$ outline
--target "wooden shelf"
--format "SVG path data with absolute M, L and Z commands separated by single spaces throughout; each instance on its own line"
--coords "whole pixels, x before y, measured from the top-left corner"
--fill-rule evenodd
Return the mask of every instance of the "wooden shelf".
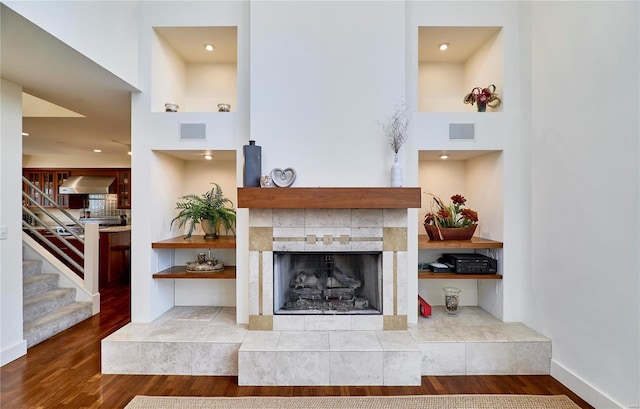
M 471 240 L 455 240 L 431 241 L 426 234 L 420 234 L 418 237 L 418 249 L 474 249 L 497 248 L 503 248 L 503 243 L 496 241 L 473 236 Z
M 502 280 L 502 274 L 467 274 L 445 273 L 436 273 L 428 271 L 418 271 L 418 279 L 472 279 L 495 280 Z
M 153 273 L 153 278 L 166 279 L 236 279 L 236 266 L 225 266 L 224 270 L 217 272 L 199 272 L 187 271 L 185 266 L 175 266 L 154 274 Z
M 360 188 L 344 187 L 328 188 L 318 187 L 314 188 L 294 187 L 292 188 L 238 188 L 238 208 L 262 208 L 273 209 L 314 208 L 341 209 L 358 208 L 366 209 L 383 208 L 421 208 L 421 188 Z
M 152 248 L 166 248 L 164 249 L 173 248 L 185 248 L 190 249 L 197 248 L 236 249 L 236 240 L 235 236 L 220 236 L 215 239 L 204 239 L 204 235 L 194 235 L 187 239 L 186 240 L 184 235 L 152 243 Z

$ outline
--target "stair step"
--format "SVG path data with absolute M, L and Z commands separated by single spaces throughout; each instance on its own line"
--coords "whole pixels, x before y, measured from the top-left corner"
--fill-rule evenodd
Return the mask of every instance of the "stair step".
M 42 260 L 23 260 L 22 264 L 23 278 L 31 277 L 35 275 L 40 274 L 42 269 Z
M 63 331 L 92 316 L 92 302 L 74 302 L 40 317 L 33 321 L 25 324 L 23 329 L 24 337 L 27 341 L 27 349 Z
M 23 316 L 24 323 L 29 323 L 48 313 L 61 308 L 73 302 L 74 303 L 76 290 L 73 288 L 56 288 L 56 289 L 44 292 L 24 299 Z
M 55 274 L 39 274 L 32 276 L 23 279 L 23 298 L 28 298 L 47 291 L 52 290 L 58 287 L 59 275 Z

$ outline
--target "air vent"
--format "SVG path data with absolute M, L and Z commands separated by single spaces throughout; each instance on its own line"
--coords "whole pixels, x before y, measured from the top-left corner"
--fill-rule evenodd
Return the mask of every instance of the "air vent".
M 475 136 L 474 135 L 475 131 L 474 130 L 474 123 L 458 123 L 456 124 L 449 124 L 449 139 L 454 140 L 474 140 Z
M 206 125 L 203 123 L 184 123 L 180 125 L 180 140 L 206 140 Z

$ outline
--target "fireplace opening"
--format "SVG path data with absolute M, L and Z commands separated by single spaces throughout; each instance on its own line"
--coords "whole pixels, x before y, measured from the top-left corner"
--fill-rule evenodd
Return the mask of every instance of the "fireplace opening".
M 331 252 L 274 252 L 274 280 L 274 314 L 382 314 L 381 252 Z

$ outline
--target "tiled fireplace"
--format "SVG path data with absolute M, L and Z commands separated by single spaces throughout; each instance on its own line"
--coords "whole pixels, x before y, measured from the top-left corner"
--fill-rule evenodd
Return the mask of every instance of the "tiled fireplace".
M 238 352 L 238 384 L 244 385 L 420 385 L 420 350 L 407 331 L 408 292 L 407 207 L 420 207 L 420 189 L 394 188 L 301 188 L 273 189 L 239 189 L 239 207 L 249 207 L 249 332 Z
M 249 232 L 249 330 L 398 330 L 407 328 L 407 209 L 249 209 Z M 282 309 L 287 302 L 291 305 L 308 305 L 307 309 Z M 340 303 L 340 292 L 345 300 L 353 300 L 354 308 L 346 309 L 347 302 Z M 304 293 L 309 293 L 307 302 L 298 296 Z

